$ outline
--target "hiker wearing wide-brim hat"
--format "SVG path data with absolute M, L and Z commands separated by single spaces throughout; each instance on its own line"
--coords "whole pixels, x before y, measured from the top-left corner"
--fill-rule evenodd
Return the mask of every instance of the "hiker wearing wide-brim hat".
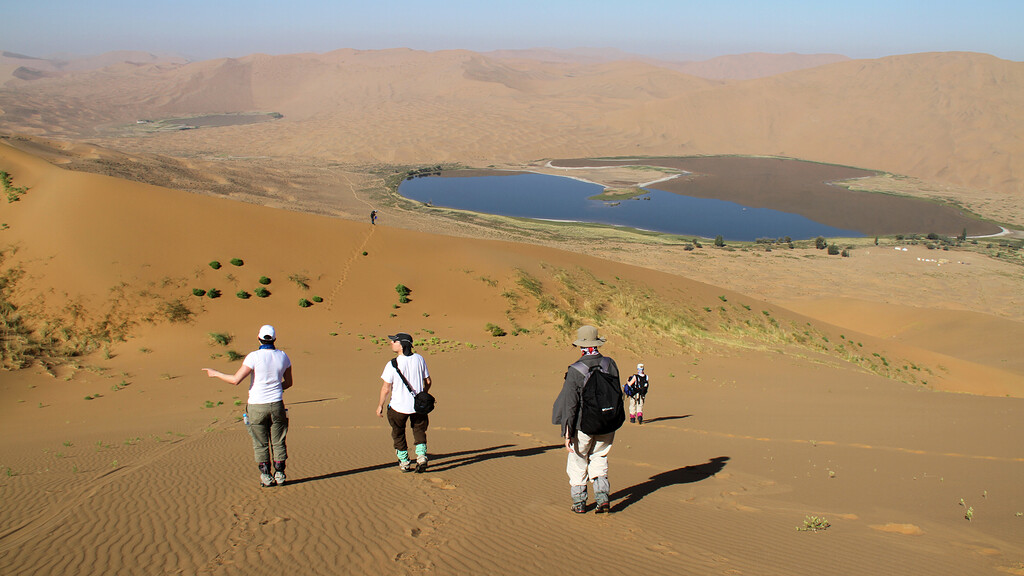
M 246 355 L 242 365 L 233 376 L 212 369 L 204 368 L 208 375 L 236 386 L 251 375 L 248 399 L 244 421 L 253 441 L 255 460 L 261 472 L 261 485 L 265 487 L 284 484 L 286 480 L 285 471 L 285 462 L 287 458 L 286 438 L 288 429 L 288 416 L 283 400 L 283 391 L 292 386 L 291 362 L 286 353 L 276 349 L 276 329 L 271 325 L 263 325 L 258 332 L 259 349 Z
M 568 367 L 561 391 L 553 406 L 552 423 L 560 426 L 567 453 L 566 471 L 569 478 L 572 512 L 586 513 L 588 494 L 588 480 L 594 487 L 597 514 L 610 512 L 610 484 L 608 478 L 608 455 L 611 449 L 616 429 L 623 423 L 624 417 L 618 368 L 613 359 L 602 355 L 598 349 L 607 341 L 599 336 L 597 327 L 586 325 L 579 328 L 574 344 L 580 351 L 580 359 Z

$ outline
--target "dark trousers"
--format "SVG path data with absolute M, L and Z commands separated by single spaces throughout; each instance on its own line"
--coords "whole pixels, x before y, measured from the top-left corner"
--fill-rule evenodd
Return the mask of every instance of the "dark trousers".
M 392 428 L 392 437 L 395 449 L 399 451 L 408 451 L 408 447 L 406 437 L 406 423 L 410 421 L 415 444 L 424 444 L 427 442 L 426 437 L 426 432 L 429 425 L 429 419 L 427 414 L 406 414 L 398 412 L 388 406 L 387 411 L 387 419 Z

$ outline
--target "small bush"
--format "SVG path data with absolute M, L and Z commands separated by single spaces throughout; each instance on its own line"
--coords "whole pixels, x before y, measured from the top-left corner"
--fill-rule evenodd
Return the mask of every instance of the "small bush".
M 244 359 L 244 355 L 240 354 L 234 350 L 227 351 L 227 356 L 229 361 L 236 361 L 242 359 Z
M 219 298 L 221 296 L 221 292 L 217 289 L 215 288 L 207 291 L 206 295 L 210 298 L 213 299 Z
M 839 255 L 840 251 L 839 247 L 835 244 L 832 244 L 828 246 L 828 254 L 831 255 Z
M 323 298 L 317 295 L 315 295 L 312 297 L 312 301 L 316 303 L 320 303 L 323 302 Z
M 304 290 L 309 290 L 309 278 L 304 275 L 296 273 L 289 276 L 289 280 L 293 282 L 300 288 Z
M 485 328 L 492 336 L 497 337 L 501 337 L 507 334 L 505 330 L 499 326 L 492 323 L 488 323 Z
M 815 240 L 815 247 L 820 250 L 827 248 L 827 242 L 825 238 L 819 235 Z
M 411 292 L 409 288 L 402 284 L 397 284 L 395 289 L 399 296 L 399 302 L 404 303 L 410 302 L 408 297 Z
M 193 288 L 192 291 L 193 295 L 200 297 L 205 296 L 207 292 L 206 290 L 199 288 Z
M 233 258 L 230 262 L 233 266 L 239 267 L 244 265 L 244 261 L 242 259 L 238 258 Z
M 312 303 L 308 300 L 304 298 L 301 298 L 298 303 L 299 306 L 304 308 L 312 306 Z
M 212 342 L 220 345 L 225 346 L 229 345 L 233 338 L 228 334 L 211 332 L 208 334 Z
M 725 245 L 724 239 L 722 235 L 717 235 L 714 240 L 714 245 L 717 247 L 724 247 Z
M 263 287 L 258 287 L 254 292 L 257 297 L 264 298 L 268 297 L 271 294 L 270 291 Z
M 182 323 L 187 322 L 192 318 L 193 312 L 181 299 L 163 303 L 163 313 L 171 323 Z
M 251 294 L 244 290 L 241 290 L 236 293 L 237 297 L 241 299 L 247 299 L 251 297 Z
M 214 260 L 209 263 L 209 265 L 212 269 L 216 270 L 221 268 L 221 263 L 218 261 Z
M 269 278 L 265 276 L 261 276 L 258 281 L 261 285 L 269 285 L 271 282 L 270 278 Z

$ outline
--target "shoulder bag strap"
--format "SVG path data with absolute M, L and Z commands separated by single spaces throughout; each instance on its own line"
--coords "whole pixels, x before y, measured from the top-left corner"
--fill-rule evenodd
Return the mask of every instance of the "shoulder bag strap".
M 415 392 L 407 380 L 398 367 L 397 362 L 397 358 L 393 358 L 391 361 L 391 364 L 394 368 L 409 391 L 412 396 L 416 396 Z

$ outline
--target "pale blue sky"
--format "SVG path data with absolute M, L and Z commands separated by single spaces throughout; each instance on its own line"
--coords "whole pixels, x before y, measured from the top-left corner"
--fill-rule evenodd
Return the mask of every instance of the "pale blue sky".
M 358 2 L 321 0 L 175 0 L 0 0 L 0 49 L 39 57 L 57 53 L 94 54 L 118 49 L 176 53 L 200 59 L 261 53 L 325 52 L 340 48 L 377 49 L 405 47 L 429 51 L 460 48 L 478 51 L 540 47 L 608 47 L 641 54 L 695 58 L 750 52 L 839 53 L 858 59 L 927 51 L 981 51 L 1009 60 L 1024 61 L 1024 0 L 979 0 L 954 2 L 946 0 L 786 0 L 761 2 L 750 0 L 638 0 L 627 1 L 586 0 L 363 0 Z

